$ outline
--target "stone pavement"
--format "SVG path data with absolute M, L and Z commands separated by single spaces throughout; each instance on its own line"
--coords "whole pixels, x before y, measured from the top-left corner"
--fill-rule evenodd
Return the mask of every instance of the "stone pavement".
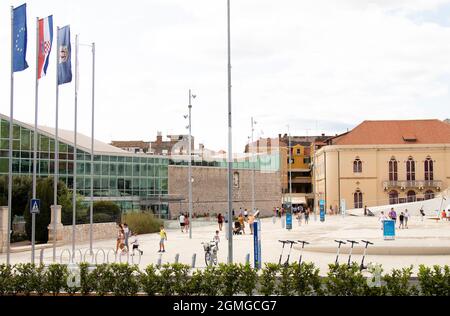
M 321 270 L 321 274 L 325 274 L 329 263 L 334 263 L 336 255 L 336 246 L 335 239 L 345 240 L 350 239 L 359 241 L 363 239 L 372 241 L 374 245 L 368 248 L 366 263 L 371 262 L 381 263 L 386 270 L 414 265 L 417 271 L 418 265 L 422 263 L 427 265 L 440 264 L 438 265 L 450 264 L 450 222 L 445 222 L 426 219 L 422 222 L 419 217 L 411 217 L 408 229 L 396 230 L 396 240 L 383 240 L 378 218 L 374 217 L 338 216 L 327 216 L 326 222 L 314 221 L 314 216 L 308 225 L 300 224 L 294 219 L 292 231 L 284 230 L 278 217 L 274 224 L 272 218 L 262 219 L 262 262 L 278 262 L 281 250 L 281 244 L 277 240 L 306 240 L 312 244 L 305 246 L 303 261 L 313 261 Z M 211 240 L 218 226 L 213 222 L 193 229 L 193 238 L 189 239 L 188 233 L 182 233 L 179 229 L 167 228 L 168 239 L 166 243 L 166 251 L 162 256 L 162 263 L 174 262 L 176 253 L 180 254 L 179 262 L 191 264 L 193 252 L 197 254 L 196 267 L 205 268 L 204 253 L 201 243 Z M 144 252 L 140 262 L 140 267 L 144 268 L 147 264 L 156 263 L 159 257 L 159 233 L 139 236 L 141 248 Z M 249 230 L 246 226 L 246 235 L 233 236 L 233 256 L 234 262 L 245 263 L 246 254 L 250 253 L 251 262 L 253 263 L 253 236 L 249 234 Z M 224 229 L 220 234 L 221 239 L 218 256 L 219 262 L 227 262 L 227 242 Z M 115 248 L 115 240 L 102 240 L 94 242 L 94 248 L 101 248 L 107 251 Z M 12 263 L 23 262 L 30 262 L 30 252 L 13 253 L 11 257 Z M 362 256 L 362 245 L 358 244 L 354 248 L 352 259 L 359 263 Z M 340 259 L 341 263 L 347 262 L 348 244 L 342 246 Z M 293 247 L 291 254 L 290 261 L 297 261 L 300 253 L 298 245 Z M 52 249 L 44 249 L 44 261 L 49 264 L 52 259 Z M 63 249 L 71 249 L 71 244 L 57 248 L 57 263 Z M 76 246 L 84 253 L 89 248 L 89 243 L 82 243 Z M 0 257 L 0 262 L 5 262 L 7 256 L 3 253 Z M 98 256 L 99 262 L 104 262 L 101 252 Z M 36 251 L 36 262 L 39 262 L 39 251 Z M 286 247 L 284 251 L 283 262 L 288 252 Z M 66 251 L 63 258 L 66 263 L 68 256 Z

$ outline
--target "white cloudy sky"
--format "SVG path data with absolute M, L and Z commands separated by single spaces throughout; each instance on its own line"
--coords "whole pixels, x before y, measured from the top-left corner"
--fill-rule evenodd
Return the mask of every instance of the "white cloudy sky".
M 449 118 L 450 50 L 450 0 L 318 0 L 314 1 L 284 0 L 233 0 L 232 5 L 233 148 L 236 153 L 242 151 L 250 131 L 250 116 L 258 121 L 257 133 L 267 136 L 286 132 L 286 124 L 290 124 L 291 134 L 340 133 L 366 119 Z M 133 139 L 152 140 L 158 130 L 166 134 L 184 133 L 186 124 L 183 115 L 187 112 L 188 88 L 198 95 L 193 104 L 193 133 L 196 137 L 196 143 L 201 142 L 214 149 L 227 148 L 226 0 L 148 0 L 112 1 L 88 0 L 28 0 L 28 54 L 29 70 L 15 74 L 15 118 L 28 122 L 34 122 L 35 18 L 53 14 L 55 25 L 71 24 L 72 34 L 79 33 L 81 42 L 88 43 L 95 41 L 97 46 L 96 138 L 104 141 Z M 1 0 L 0 8 L 0 112 L 9 116 L 9 77 L 10 5 L 19 6 L 23 1 Z M 89 47 L 82 47 L 80 54 L 80 76 L 79 131 L 90 135 L 90 88 L 91 64 Z M 55 72 L 53 51 L 48 73 L 40 82 L 39 124 L 54 126 Z M 60 127 L 73 130 L 73 84 L 67 84 L 60 89 Z

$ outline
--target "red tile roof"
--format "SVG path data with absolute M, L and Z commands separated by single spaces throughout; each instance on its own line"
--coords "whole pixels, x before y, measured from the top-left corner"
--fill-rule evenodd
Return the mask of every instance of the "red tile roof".
M 427 120 L 397 120 L 375 121 L 364 121 L 353 129 L 347 133 L 343 134 L 331 139 L 331 144 L 336 145 L 367 145 L 400 144 L 433 144 L 450 143 L 450 125 L 442 121 L 435 119 Z

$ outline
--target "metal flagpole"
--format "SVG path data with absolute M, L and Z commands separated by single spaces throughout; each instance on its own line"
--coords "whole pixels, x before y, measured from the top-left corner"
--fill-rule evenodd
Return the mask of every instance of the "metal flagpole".
M 288 147 L 289 153 L 289 204 L 289 212 L 293 211 L 292 210 L 292 166 L 291 147 L 291 137 L 289 125 L 288 124 L 289 144 L 289 149 Z
M 36 18 L 36 61 L 35 96 L 35 120 L 34 124 L 33 147 L 33 168 L 32 191 L 32 195 L 33 199 L 36 199 L 36 182 L 37 160 L 37 144 L 38 146 L 37 137 L 38 110 L 38 77 L 39 71 L 38 67 L 39 47 L 39 18 Z M 32 244 L 31 261 L 34 265 L 35 259 L 35 233 L 36 215 L 33 211 L 32 216 Z
M 227 0 L 227 26 L 228 56 L 228 64 L 227 68 L 228 74 L 228 193 L 228 247 L 228 262 L 229 264 L 233 263 L 233 253 L 232 228 L 233 218 L 232 211 L 233 207 L 232 198 L 232 180 L 233 182 L 232 173 L 232 118 L 231 95 L 231 52 L 230 29 L 230 0 Z
M 91 184 L 90 191 L 90 237 L 89 235 L 90 241 L 90 250 L 91 256 L 93 253 L 93 186 L 94 156 L 94 123 L 95 89 L 95 43 L 92 43 L 92 103 L 91 126 L 91 161 L 90 180 Z
M 14 98 L 14 69 L 13 65 L 14 47 L 14 8 L 15 7 L 11 6 L 11 59 L 10 94 L 10 111 L 9 134 L 9 151 L 8 158 L 9 156 L 8 165 L 8 215 L 7 238 L 7 265 L 11 264 L 10 263 L 10 242 L 11 228 L 12 206 L 12 161 L 13 157 L 12 153 L 13 145 L 13 112 L 14 108 L 13 104 Z
M 256 123 L 253 118 L 252 116 L 251 118 L 251 143 L 252 149 L 251 147 L 252 153 L 252 175 L 251 173 L 252 179 L 252 212 L 255 212 L 255 163 L 256 165 L 255 159 L 255 155 L 254 150 L 255 152 L 254 143 L 254 137 L 253 139 L 254 133 L 254 124 Z
M 75 114 L 74 123 L 74 135 L 73 162 L 74 160 L 73 167 L 73 196 L 72 201 L 73 205 L 72 232 L 72 259 L 74 262 L 75 252 L 75 243 L 76 211 L 76 185 L 77 163 L 77 118 L 78 96 L 78 48 L 79 50 L 78 43 L 78 33 L 75 39 L 75 97 L 74 116 Z
M 57 189 L 58 183 L 59 161 L 59 143 L 58 126 L 59 120 L 58 122 L 59 116 L 59 92 L 58 71 L 58 67 L 60 55 L 59 30 L 61 29 L 57 26 L 56 64 L 56 98 L 55 121 L 55 136 L 54 169 L 54 203 L 53 208 L 54 206 L 53 213 L 53 262 L 57 261 L 56 260 L 56 246 L 57 236 L 56 232 L 57 226 L 56 228 L 57 214 Z
M 189 112 L 189 126 L 188 157 L 188 179 L 189 201 L 189 238 L 192 239 L 192 212 L 193 208 L 192 201 L 192 169 L 191 142 L 192 144 L 191 135 L 191 110 L 192 106 L 191 101 L 191 91 L 189 88 L 189 106 L 188 104 Z

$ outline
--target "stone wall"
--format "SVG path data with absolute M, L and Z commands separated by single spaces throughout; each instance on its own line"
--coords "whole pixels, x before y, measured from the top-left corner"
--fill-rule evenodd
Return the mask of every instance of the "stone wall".
M 117 235 L 117 224 L 114 222 L 110 223 L 97 223 L 93 224 L 93 240 L 95 241 L 103 239 L 114 239 Z M 76 242 L 89 242 L 89 234 L 90 224 L 82 224 L 76 225 L 75 238 Z M 72 225 L 68 225 L 63 227 L 62 232 L 62 238 L 61 242 L 65 244 L 72 242 Z M 48 242 L 51 242 L 50 238 Z
M 193 188 L 193 213 L 202 214 L 209 211 L 211 213 L 225 213 L 228 207 L 227 200 L 227 168 L 203 167 L 192 166 Z M 280 176 L 280 172 L 265 172 L 255 171 L 255 207 L 260 209 L 261 215 L 271 215 L 274 207 L 281 206 L 281 201 L 282 197 Z M 169 203 L 169 209 L 172 217 L 178 216 L 180 209 L 184 212 L 188 212 L 188 170 L 187 166 L 174 166 L 170 165 L 168 170 L 169 174 L 169 195 L 180 195 L 184 197 L 184 201 L 180 203 L 179 202 Z M 240 169 L 232 171 L 238 174 L 238 179 L 233 186 L 233 207 L 237 213 L 240 208 L 251 210 L 252 204 L 252 171 Z

